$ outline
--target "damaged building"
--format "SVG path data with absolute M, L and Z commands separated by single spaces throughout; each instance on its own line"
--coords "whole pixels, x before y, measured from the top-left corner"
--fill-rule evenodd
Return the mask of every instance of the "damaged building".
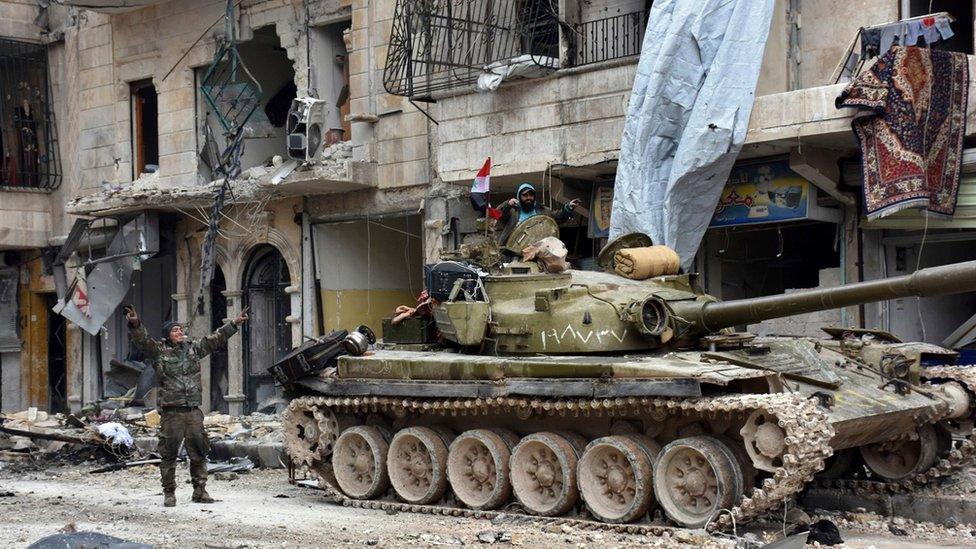
M 398 304 L 413 305 L 424 287 L 423 266 L 482 232 L 467 192 L 478 169 L 491 157 L 491 201 L 498 205 L 526 181 L 535 185 L 542 203 L 558 208 L 576 198 L 583 202 L 560 231 L 575 269 L 596 269 L 596 254 L 607 241 L 622 135 L 652 2 L 641 0 L 478 1 L 248 0 L 232 4 L 228 26 L 226 1 L 110 0 L 42 2 L 0 1 L 0 408 L 11 411 L 33 406 L 57 411 L 127 394 L 138 384 L 141 363 L 130 347 L 121 305 L 133 304 L 154 334 L 166 320 L 179 319 L 198 338 L 248 307 L 252 319 L 226 349 L 203 361 L 204 409 L 237 414 L 279 408 L 283 397 L 266 368 L 308 338 L 365 324 L 377 330 Z M 835 99 L 867 58 L 860 29 L 887 29 L 929 16 L 930 3 L 902 0 L 869 2 L 776 0 L 745 141 L 694 263 L 709 293 L 725 299 L 753 297 L 903 274 L 932 265 L 975 259 L 976 167 L 971 122 L 965 137 L 958 205 L 952 216 L 933 219 L 913 208 L 869 221 L 862 203 L 863 174 L 858 143 L 851 129 L 853 109 L 837 109 Z M 972 341 L 976 297 L 904 299 L 751 326 L 762 333 L 812 334 L 828 324 L 882 328 L 903 337 L 959 348 Z M 972 2 L 933 2 L 952 30 L 937 46 L 974 57 Z M 225 152 L 239 136 L 238 174 L 224 187 Z M 216 227 L 215 244 L 204 252 L 209 227 Z M 114 292 L 90 291 L 121 279 Z M 965 115 L 972 119 L 972 92 Z

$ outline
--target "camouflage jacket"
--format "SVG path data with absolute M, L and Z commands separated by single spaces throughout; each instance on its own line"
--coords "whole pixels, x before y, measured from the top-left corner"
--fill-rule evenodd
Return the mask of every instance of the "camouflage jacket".
M 138 327 L 130 328 L 130 337 L 133 344 L 145 354 L 155 370 L 159 386 L 158 401 L 160 407 L 197 407 L 202 405 L 202 392 L 200 360 L 225 344 L 239 330 L 233 322 L 228 322 L 213 333 L 198 340 L 192 341 L 186 340 L 178 345 L 151 338 L 142 322 Z

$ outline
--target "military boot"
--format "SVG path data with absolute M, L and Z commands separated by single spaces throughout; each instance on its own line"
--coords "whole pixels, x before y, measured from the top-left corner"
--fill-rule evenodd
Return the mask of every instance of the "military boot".
M 164 507 L 174 507 L 176 504 L 176 498 L 174 492 L 164 492 Z
M 215 501 L 208 493 L 205 488 L 205 485 L 196 485 L 194 489 L 192 497 L 192 501 L 196 503 L 214 503 Z

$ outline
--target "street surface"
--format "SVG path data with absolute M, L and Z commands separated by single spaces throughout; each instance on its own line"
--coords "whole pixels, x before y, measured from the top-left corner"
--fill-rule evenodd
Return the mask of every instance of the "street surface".
M 102 474 L 89 474 L 90 466 L 58 466 L 32 470 L 20 464 L 7 464 L 0 474 L 0 548 L 22 548 L 41 538 L 65 530 L 94 531 L 163 548 L 322 547 L 480 547 L 490 545 L 502 547 L 682 547 L 681 537 L 662 539 L 602 532 L 590 532 L 551 525 L 438 517 L 401 513 L 390 516 L 384 512 L 345 508 L 322 502 L 322 492 L 288 484 L 284 470 L 256 470 L 232 480 L 210 480 L 209 492 L 220 501 L 212 506 L 189 503 L 191 489 L 184 464 L 178 469 L 178 505 L 174 508 L 163 508 L 157 468 L 149 466 Z M 934 525 L 914 525 L 907 536 L 891 536 L 881 525 L 867 521 L 841 521 L 845 547 L 972 547 L 974 539 L 968 526 L 950 530 Z M 732 546 L 716 540 L 714 546 Z

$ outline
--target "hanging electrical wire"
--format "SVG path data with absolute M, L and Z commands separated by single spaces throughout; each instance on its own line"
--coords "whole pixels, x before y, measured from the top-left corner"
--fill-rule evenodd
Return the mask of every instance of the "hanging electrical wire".
M 214 175 L 222 181 L 214 197 L 202 246 L 200 282 L 197 298 L 197 314 L 203 314 L 205 310 L 205 300 L 215 268 L 214 254 L 221 216 L 232 181 L 238 179 L 241 173 L 241 157 L 244 146 L 245 126 L 259 104 L 262 91 L 260 85 L 247 68 L 237 50 L 237 32 L 234 12 L 236 5 L 232 0 L 227 0 L 225 14 L 226 36 L 205 75 L 201 87 L 202 94 L 224 130 L 226 146 L 220 156 Z

